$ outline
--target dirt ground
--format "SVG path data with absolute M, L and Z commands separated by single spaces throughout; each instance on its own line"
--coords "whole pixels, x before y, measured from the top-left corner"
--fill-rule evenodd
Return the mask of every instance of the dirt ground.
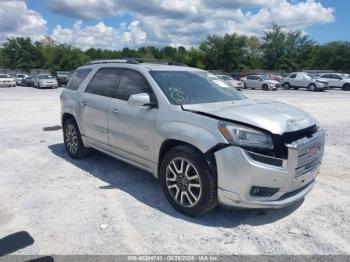
M 39 90 L 31 88 L 0 88 L 0 238 L 18 231 L 27 231 L 35 240 L 34 244 L 15 253 L 35 255 L 91 254 L 95 255 L 104 254 L 350 254 L 350 92 L 334 90 L 323 93 L 312 93 L 305 91 L 283 91 L 268 92 L 251 90 L 242 92 L 251 98 L 279 100 L 302 108 L 314 115 L 327 132 L 326 151 L 323 165 L 314 190 L 302 202 L 286 208 L 277 210 L 227 210 L 220 207 L 202 218 L 189 218 L 174 211 L 164 197 L 159 184 L 150 174 L 100 153 L 96 153 L 87 159 L 76 161 L 69 158 L 64 149 L 61 130 L 44 131 L 43 128 L 60 125 L 59 90 Z

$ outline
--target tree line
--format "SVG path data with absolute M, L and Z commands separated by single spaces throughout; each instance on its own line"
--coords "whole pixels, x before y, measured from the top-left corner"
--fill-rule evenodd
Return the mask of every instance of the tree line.
M 56 43 L 48 37 L 43 40 L 34 42 L 29 38 L 18 37 L 14 38 L 9 38 L 0 46 L 0 68 L 13 69 L 48 69 L 52 71 L 65 70 L 70 71 L 92 60 L 101 59 L 118 59 L 130 57 L 140 58 L 170 60 L 196 67 L 211 70 L 224 70 L 225 72 L 244 71 L 259 69 L 287 71 L 313 69 L 332 70 L 344 72 L 350 72 L 350 41 L 333 41 L 322 44 L 317 43 L 300 31 L 291 31 L 287 32 L 277 25 L 273 25 L 270 29 L 265 32 L 261 38 L 236 34 L 226 34 L 222 36 L 210 35 L 196 48 L 174 47 L 168 46 L 160 48 L 152 46 L 146 46 L 136 49 L 124 48 L 120 50 L 112 50 L 93 48 L 84 51 L 79 48 L 68 45 Z

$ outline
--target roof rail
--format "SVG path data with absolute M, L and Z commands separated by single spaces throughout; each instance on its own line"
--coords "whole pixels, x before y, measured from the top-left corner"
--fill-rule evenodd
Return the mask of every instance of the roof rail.
M 140 63 L 158 64 L 167 65 L 183 66 L 187 66 L 187 65 L 182 63 L 168 60 L 155 59 L 151 58 L 124 58 L 126 59 Z
M 122 59 L 114 59 L 98 60 L 94 60 L 87 63 L 85 65 L 101 64 L 114 63 L 119 63 L 136 64 L 143 63 L 156 64 L 167 65 L 184 66 L 188 66 L 182 63 L 166 60 L 153 59 L 143 58 L 124 58 Z
M 134 64 L 138 64 L 138 62 L 137 61 L 133 59 L 128 59 L 128 58 L 126 59 L 114 59 L 98 60 L 94 60 L 87 63 L 85 65 L 101 64 L 114 63 L 123 63 Z

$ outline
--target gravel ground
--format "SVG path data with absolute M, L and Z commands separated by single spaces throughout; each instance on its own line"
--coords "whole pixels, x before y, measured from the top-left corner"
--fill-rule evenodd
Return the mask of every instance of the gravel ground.
M 63 147 L 61 130 L 43 132 L 43 128 L 59 125 L 59 90 L 41 90 L 17 87 L 0 89 L 0 237 L 22 230 L 26 231 L 36 240 L 33 245 L 16 253 L 33 255 L 44 254 L 183 254 L 350 254 L 350 93 L 336 90 L 320 93 L 280 90 L 275 92 L 253 91 L 243 91 L 250 98 L 265 98 L 283 101 L 302 108 L 316 116 L 327 132 L 327 146 L 323 166 L 314 189 L 303 202 L 280 210 L 227 210 L 220 208 L 201 218 L 188 218 L 174 211 L 163 196 L 159 183 L 150 174 L 100 153 L 79 161 L 69 159 Z

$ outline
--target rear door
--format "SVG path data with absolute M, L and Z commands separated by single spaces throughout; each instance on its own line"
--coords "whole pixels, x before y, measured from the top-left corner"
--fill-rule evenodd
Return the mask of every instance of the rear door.
M 114 148 L 116 154 L 121 154 L 119 153 L 127 154 L 129 158 L 145 166 L 152 167 L 153 155 L 153 139 L 155 120 L 156 108 L 151 108 L 148 106 L 137 106 L 129 105 L 127 101 L 132 94 L 147 93 L 151 96 L 151 101 L 157 102 L 155 96 L 147 80 L 140 72 L 129 69 L 123 69 L 117 90 L 116 97 L 110 104 L 110 107 L 108 117 L 108 138 L 110 146 Z
M 120 69 L 116 68 L 101 68 L 95 74 L 84 93 L 82 93 L 82 98 L 80 102 L 80 105 L 82 109 L 81 118 L 82 128 L 84 131 L 84 135 L 91 139 L 93 144 L 94 143 L 99 146 L 103 145 L 108 146 L 107 129 L 108 126 L 107 121 L 108 121 L 107 116 L 110 104 L 113 98 L 116 86 L 119 79 L 119 75 Z

